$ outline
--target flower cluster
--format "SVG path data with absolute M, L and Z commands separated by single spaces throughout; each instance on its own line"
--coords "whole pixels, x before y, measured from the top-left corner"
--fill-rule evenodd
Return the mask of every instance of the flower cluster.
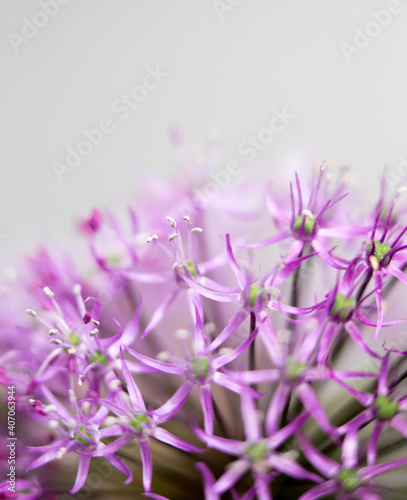
M 192 184 L 174 180 L 170 186 L 157 184 L 146 200 L 129 209 L 128 217 L 119 219 L 109 212 L 95 211 L 79 225 L 89 247 L 88 256 L 81 255 L 79 263 L 46 247 L 28 259 L 26 267 L 4 270 L 1 288 L 1 385 L 16 388 L 17 480 L 0 483 L 0 498 L 42 499 L 89 498 L 222 499 L 260 500 L 329 498 L 379 500 L 407 490 L 399 468 L 407 465 L 407 404 L 403 299 L 407 282 L 407 221 L 402 190 L 387 194 L 384 182 L 377 204 L 369 211 L 365 202 L 349 201 L 347 175 L 324 165 L 308 176 L 295 174 L 289 187 L 275 183 L 229 190 L 205 207 L 194 198 Z M 244 209 L 249 197 L 257 202 L 255 209 Z M 7 470 L 7 457 L 2 455 L 2 470 Z

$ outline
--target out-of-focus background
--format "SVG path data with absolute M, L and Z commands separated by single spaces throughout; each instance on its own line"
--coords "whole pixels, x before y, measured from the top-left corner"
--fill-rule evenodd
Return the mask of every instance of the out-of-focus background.
M 145 171 L 165 178 L 179 168 L 178 153 L 169 139 L 168 128 L 177 125 L 191 144 L 201 145 L 218 133 L 226 147 L 214 170 L 224 169 L 230 160 L 236 161 L 245 172 L 268 168 L 276 173 L 291 157 L 319 163 L 328 158 L 337 165 L 347 164 L 358 183 L 377 193 L 378 179 L 385 164 L 390 168 L 390 181 L 396 183 L 407 175 L 407 29 L 407 5 L 401 0 L 369 0 L 330 2 L 323 0 L 294 1 L 251 0 L 0 0 L 0 20 L 1 80 L 0 263 L 33 248 L 38 242 L 58 240 L 74 246 L 75 224 L 79 217 L 87 215 L 94 206 L 124 206 L 137 189 Z

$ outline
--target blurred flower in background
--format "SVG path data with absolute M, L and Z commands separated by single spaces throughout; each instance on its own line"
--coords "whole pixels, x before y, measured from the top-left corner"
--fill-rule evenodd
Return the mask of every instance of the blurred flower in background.
M 0 378 L 2 386 L 2 468 L 7 474 L 0 486 L 0 498 L 43 499 L 93 498 L 218 499 L 400 499 L 406 496 L 407 437 L 406 340 L 404 335 L 407 251 L 406 201 L 401 188 L 390 193 L 383 181 L 380 197 L 373 205 L 359 193 L 349 198 L 349 172 L 324 164 L 295 171 L 288 186 L 280 178 L 260 178 L 224 189 L 210 199 L 205 194 L 205 169 L 217 157 L 216 143 L 200 154 L 191 155 L 180 134 L 172 132 L 186 166 L 183 175 L 166 183 L 149 179 L 145 199 L 132 204 L 125 218 L 97 208 L 78 226 L 89 247 L 71 258 L 48 244 L 17 266 L 5 269 L 2 276 L 0 330 L 2 344 Z

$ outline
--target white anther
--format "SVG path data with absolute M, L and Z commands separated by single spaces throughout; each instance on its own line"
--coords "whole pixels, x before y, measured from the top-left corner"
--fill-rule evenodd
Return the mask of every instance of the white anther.
M 50 344 L 61 345 L 62 343 L 63 342 L 59 339 L 57 339 L 51 338 L 49 341 Z
M 34 404 L 36 401 L 37 400 L 31 398 L 28 400 L 31 405 L 35 405 Z
M 298 460 L 299 458 L 299 453 L 298 451 L 293 449 L 283 453 L 283 456 L 287 459 L 294 462 Z
M 52 429 L 55 429 L 59 427 L 59 422 L 55 420 L 51 420 L 48 422 L 48 426 Z
M 75 284 L 72 288 L 72 293 L 75 295 L 80 295 L 81 293 L 82 288 L 80 284 Z
M 59 460 L 63 458 L 66 454 L 68 450 L 67 449 L 66 447 L 61 447 L 56 454 L 56 458 Z
M 48 286 L 47 286 L 43 288 L 44 293 L 49 297 L 52 298 L 54 297 L 54 293 L 52 292 Z
M 314 219 L 315 217 L 313 213 L 309 210 L 307 209 L 303 209 L 302 211 L 302 215 L 303 215 L 310 219 Z
M 42 408 L 44 412 L 48 414 L 48 413 L 56 411 L 56 409 L 57 409 L 55 405 L 51 404 L 49 405 L 48 405 Z
M 72 347 L 68 349 L 67 352 L 69 354 L 75 354 L 77 350 L 75 347 Z
M 54 328 L 53 328 L 49 330 L 48 335 L 53 336 L 53 335 L 57 335 L 59 332 L 59 330 Z
M 187 221 L 189 226 L 193 225 L 192 224 L 192 219 L 187 215 L 186 214 L 183 218 L 183 220 L 186 220 Z
M 120 380 L 116 379 L 113 380 L 109 382 L 109 386 L 110 390 L 115 391 L 117 391 L 121 386 L 121 384 Z
M 162 351 L 157 355 L 157 359 L 161 361 L 167 361 L 170 357 L 170 353 L 167 351 Z
M 78 379 L 78 385 L 81 386 L 83 385 L 83 380 L 82 376 L 79 376 Z
M 97 328 L 93 328 L 95 329 L 92 329 L 89 333 L 91 337 L 92 337 L 100 332 L 99 331 Z
M 73 390 L 71 389 L 68 390 L 69 396 L 71 403 L 75 403 L 76 401 L 76 396 Z
M 326 160 L 324 161 L 323 162 L 319 168 L 320 173 L 321 172 L 324 171 L 326 164 Z
M 187 329 L 179 328 L 181 329 L 177 329 L 174 333 L 174 336 L 179 340 L 184 340 L 188 338 L 189 338 L 189 333 Z
M 216 330 L 216 327 L 215 323 L 211 322 L 207 322 L 204 326 L 204 332 L 209 336 L 214 334 Z
M 229 355 L 232 351 L 233 353 L 233 349 L 229 347 L 224 347 L 219 350 L 219 355 L 223 356 L 225 355 Z
M 149 243 L 154 240 L 158 240 L 158 236 L 155 234 L 151 235 L 153 236 L 147 238 L 147 243 Z
M 33 317 L 36 317 L 37 315 L 36 311 L 35 311 L 32 309 L 26 309 L 26 311 L 25 312 Z
M 379 262 L 376 256 L 372 255 L 369 258 L 370 263 L 374 271 L 378 271 L 380 267 L 379 264 Z
M 91 318 L 91 322 L 97 327 L 101 324 L 100 323 L 98 320 L 92 319 Z
M 176 226 L 176 222 L 172 217 L 168 216 L 167 215 L 166 220 L 170 223 L 171 227 L 175 228 Z
M 203 231 L 203 229 L 199 227 L 194 227 L 196 228 L 192 228 L 191 231 L 193 233 L 202 233 Z
M 103 422 L 103 427 L 108 427 L 118 423 L 119 419 L 116 417 L 109 415 L 111 416 L 107 416 Z
M 86 401 L 82 403 L 81 408 L 83 414 L 89 414 L 91 407 L 91 403 L 88 401 Z
M 171 234 L 168 238 L 169 241 L 171 241 L 179 235 L 177 234 L 179 233 L 175 232 Z
M 180 264 L 177 262 L 176 261 L 173 265 L 173 270 L 176 270 L 174 271 L 178 270 Z

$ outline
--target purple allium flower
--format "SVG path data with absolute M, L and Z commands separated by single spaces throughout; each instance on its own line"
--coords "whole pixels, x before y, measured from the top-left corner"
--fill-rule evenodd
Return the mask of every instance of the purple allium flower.
M 4 399 L 1 412 L 13 416 L 1 427 L 4 444 L 17 432 L 15 484 L 1 477 L 0 498 L 49 499 L 60 498 L 152 498 L 158 500 L 247 500 L 339 498 L 343 500 L 358 499 L 403 498 L 407 493 L 405 474 L 388 477 L 389 473 L 407 466 L 407 399 L 406 338 L 404 334 L 407 252 L 407 203 L 400 193 L 394 198 L 382 180 L 380 197 L 371 211 L 361 194 L 351 204 L 346 196 L 348 184 L 325 164 L 306 181 L 305 172 L 295 173 L 289 187 L 273 180 L 263 199 L 263 179 L 228 189 L 211 202 L 201 197 L 205 171 L 218 156 L 218 142 L 213 142 L 205 152 L 191 151 L 176 130 L 171 136 L 180 149 L 187 173 L 166 183 L 148 178 L 150 189 L 144 201 L 133 203 L 123 218 L 112 211 L 95 209 L 79 226 L 90 247 L 73 260 L 48 244 L 25 262 L 0 272 L 0 332 L 3 350 L 0 354 L 0 382 Z M 9 457 L 0 452 L 1 470 L 9 470 Z M 277 228 L 272 234 L 269 215 Z

